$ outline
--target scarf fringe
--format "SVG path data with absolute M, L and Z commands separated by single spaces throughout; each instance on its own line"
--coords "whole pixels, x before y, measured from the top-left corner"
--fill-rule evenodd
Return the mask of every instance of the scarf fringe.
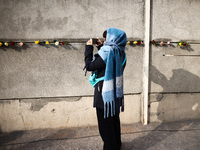
M 108 118 L 109 116 L 109 112 L 110 114 L 110 116 L 113 117 L 114 116 L 116 111 L 119 113 L 120 113 L 120 106 L 121 108 L 121 112 L 124 112 L 124 97 L 120 98 L 117 98 L 117 102 L 118 100 L 119 102 L 116 106 L 115 101 L 112 101 L 104 103 L 104 118 Z
M 108 102 L 104 103 L 104 118 L 108 118 L 109 117 L 109 113 L 110 111 L 110 115 L 112 118 L 115 114 L 115 102 L 113 101 Z

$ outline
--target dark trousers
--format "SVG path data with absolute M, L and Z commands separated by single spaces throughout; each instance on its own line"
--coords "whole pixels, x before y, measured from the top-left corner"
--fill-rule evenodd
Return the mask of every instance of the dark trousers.
M 121 131 L 120 124 L 119 113 L 115 114 L 113 117 L 105 118 L 104 117 L 104 110 L 99 108 L 96 108 L 97 117 L 98 121 L 98 126 L 100 135 L 104 143 L 104 145 L 103 150 L 120 150 L 121 146 Z

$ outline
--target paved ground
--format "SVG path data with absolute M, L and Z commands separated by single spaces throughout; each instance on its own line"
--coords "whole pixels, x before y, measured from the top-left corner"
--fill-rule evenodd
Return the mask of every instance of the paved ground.
M 200 120 L 187 121 L 166 123 L 151 123 L 145 126 L 139 123 L 135 124 L 127 125 L 122 125 L 122 150 L 178 150 L 200 150 Z M 55 129 L 36 130 L 26 131 L 22 131 L 10 133 L 0 133 L 0 150 L 8 149 L 17 150 L 102 150 L 103 144 L 99 135 L 97 127 L 86 127 L 82 128 L 77 128 Z

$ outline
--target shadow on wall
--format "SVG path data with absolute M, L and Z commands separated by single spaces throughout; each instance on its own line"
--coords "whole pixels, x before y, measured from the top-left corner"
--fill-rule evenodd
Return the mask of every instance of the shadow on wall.
M 179 94 L 175 99 L 171 99 L 169 98 L 165 99 L 165 97 L 159 95 L 164 95 L 161 93 L 169 92 L 174 90 L 177 92 L 187 92 L 200 91 L 200 77 L 187 71 L 183 69 L 177 69 L 173 70 L 173 74 L 171 78 L 168 80 L 166 76 L 159 71 L 155 66 L 151 66 L 150 69 L 150 77 L 151 81 L 162 86 L 163 90 L 160 94 L 158 94 L 156 98 L 157 103 L 159 101 L 157 108 L 157 114 L 156 114 L 158 118 L 161 122 L 165 122 L 166 116 L 167 114 L 167 117 L 175 117 L 172 115 L 176 114 L 178 116 L 185 115 L 180 113 L 184 112 L 192 114 L 193 113 L 199 115 L 200 111 L 199 106 L 200 98 L 198 102 L 197 104 L 193 99 L 193 101 L 190 99 L 184 98 L 184 94 Z M 185 122 L 181 122 L 179 119 L 179 122 L 174 122 L 162 123 L 148 133 L 142 133 L 141 135 L 130 142 L 126 143 L 123 144 L 123 149 L 129 150 L 134 149 L 146 150 L 146 149 L 150 148 L 154 149 L 157 145 L 168 137 L 173 137 L 174 134 L 180 130 L 190 130 L 190 128 L 194 125 L 190 122 L 192 121 Z M 171 144 L 166 144 L 165 146 L 169 148 L 180 148 L 178 147 L 174 147 L 172 146 L 177 146 L 179 145 L 175 145 Z M 188 103 L 182 103 L 182 98 L 187 102 L 188 100 Z M 192 143 L 188 143 L 188 147 L 193 146 Z M 197 106 L 195 110 L 193 110 L 193 106 L 197 105 L 195 106 Z M 170 94 L 173 95 L 177 95 L 175 94 Z M 178 115 L 175 113 L 179 113 Z M 161 133 L 160 131 L 162 131 L 162 134 Z M 179 96 L 182 95 L 182 97 Z
M 162 47 L 169 48 L 167 47 L 177 48 L 177 43 L 174 43 L 170 40 L 172 39 L 161 38 L 160 39 L 156 39 L 156 41 L 167 41 L 172 42 L 169 47 L 169 45 L 168 44 L 164 43 L 163 45 L 160 45 L 158 44 L 154 46 L 158 47 Z M 187 45 L 189 46 L 179 46 L 181 50 L 188 51 L 188 52 L 192 52 L 195 50 L 190 46 L 192 45 Z
M 4 51 L 12 49 L 16 51 L 21 52 L 24 50 L 26 50 L 34 46 L 33 45 L 32 43 L 31 45 L 26 43 L 27 44 L 25 44 L 22 46 L 13 45 L 15 46 L 9 46 L 5 47 L 5 46 L 0 47 L 0 50 L 3 50 Z M 72 44 L 68 43 L 70 44 L 64 45 L 60 46 L 62 45 L 57 46 L 53 44 L 48 45 L 44 44 L 41 44 L 37 46 L 40 47 L 40 46 L 48 49 L 51 48 L 61 48 L 61 47 L 67 50 L 78 50 L 78 48 Z
M 1 150 L 1 146 L 16 140 L 22 137 L 24 133 L 24 131 L 15 131 L 17 132 L 7 133 L 0 133 L 0 148 Z
M 162 93 L 177 92 L 200 92 L 200 77 L 194 74 L 193 74 L 186 70 L 182 69 L 176 69 L 172 70 L 173 74 L 171 78 L 168 80 L 166 76 L 159 71 L 155 66 L 151 66 L 150 69 L 150 80 L 155 83 L 161 86 L 162 86 L 163 90 Z M 151 84 L 150 87 L 149 85 L 151 92 Z
M 63 48 L 67 50 L 78 50 L 78 48 L 74 46 L 75 45 L 68 43 L 70 44 L 64 45 L 62 45 Z M 54 45 L 50 45 L 55 48 L 59 48 L 59 46 Z M 49 46 L 48 48 L 50 48 Z
M 22 50 L 26 50 L 31 47 L 28 46 L 30 45 L 25 44 L 22 46 L 9 46 L 5 47 L 5 46 L 0 47 L 0 51 L 1 50 L 5 51 L 10 49 L 10 48 L 19 52 L 22 52 Z
M 173 74 L 171 78 L 167 79 L 167 77 L 158 70 L 155 66 L 151 66 L 150 69 L 150 80 L 155 83 L 159 85 L 163 88 L 163 91 L 153 96 L 157 96 L 151 100 L 156 101 L 154 104 L 158 105 L 157 108 L 156 112 L 151 111 L 149 116 L 155 119 L 157 116 L 156 120 L 160 120 L 161 122 L 179 120 L 177 121 L 188 119 L 199 118 L 200 114 L 200 101 L 199 94 L 196 92 L 200 92 L 200 77 L 186 70 L 182 69 L 178 69 L 172 70 Z M 149 86 L 151 90 L 151 82 Z M 172 94 L 168 94 L 168 93 L 172 93 Z M 152 103 L 151 106 L 152 108 Z

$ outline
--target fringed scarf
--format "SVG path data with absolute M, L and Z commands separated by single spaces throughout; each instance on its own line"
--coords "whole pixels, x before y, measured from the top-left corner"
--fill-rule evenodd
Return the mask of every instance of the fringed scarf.
M 101 48 L 98 53 L 102 59 L 103 59 L 106 64 L 105 74 L 104 79 L 102 91 L 102 95 L 104 104 L 104 118 L 109 117 L 109 111 L 111 116 L 115 115 L 115 110 L 120 113 L 120 106 L 122 106 L 122 112 L 124 108 L 123 103 L 124 96 L 123 93 L 123 70 L 122 61 L 123 63 L 122 53 L 125 49 L 126 43 L 126 35 L 124 31 L 114 28 L 109 28 L 107 31 L 106 42 Z M 111 110 L 108 109 L 110 108 Z

